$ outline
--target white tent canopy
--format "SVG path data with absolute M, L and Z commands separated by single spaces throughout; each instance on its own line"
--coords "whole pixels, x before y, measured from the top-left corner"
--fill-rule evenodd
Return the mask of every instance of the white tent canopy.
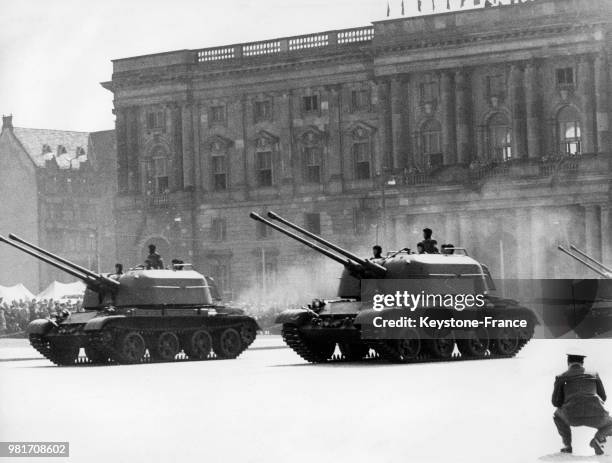
M 55 281 L 35 297 L 39 300 L 44 299 L 49 299 L 58 300 L 66 298 L 75 298 L 82 297 L 86 288 L 85 284 L 79 281 L 72 283 L 62 283 Z
M 3 303 L 10 303 L 14 301 L 25 300 L 30 300 L 34 298 L 34 295 L 22 284 L 18 284 L 10 287 L 0 286 L 0 297 Z

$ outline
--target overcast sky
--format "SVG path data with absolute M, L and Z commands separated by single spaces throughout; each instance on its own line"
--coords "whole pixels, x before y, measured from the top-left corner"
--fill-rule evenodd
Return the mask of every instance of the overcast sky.
M 112 59 L 186 48 L 191 49 L 365 25 L 386 17 L 387 0 L 175 0 L 169 1 L 147 0 L 0 0 L 0 113 L 13 115 L 14 125 L 22 127 L 91 131 L 115 128 L 112 112 L 112 94 L 100 86 L 100 82 L 111 79 Z M 389 0 L 392 18 L 400 16 L 401 0 Z M 416 0 L 405 0 L 405 12 L 407 16 L 416 14 Z M 435 0 L 438 11 L 445 11 L 447 0 Z M 423 14 L 431 12 L 431 0 L 423 0 Z M 450 0 L 452 8 L 458 7 L 461 0 Z

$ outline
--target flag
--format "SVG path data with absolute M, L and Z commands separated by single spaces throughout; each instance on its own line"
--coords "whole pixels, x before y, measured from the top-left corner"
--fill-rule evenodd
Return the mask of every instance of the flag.
M 387 17 L 391 16 L 390 15 L 390 5 L 388 1 L 387 3 Z
M 405 9 L 404 0 L 402 0 L 401 5 L 401 14 L 403 17 L 405 13 Z
M 418 0 L 418 5 L 417 3 L 418 9 L 418 11 L 421 12 L 422 3 L 421 0 Z

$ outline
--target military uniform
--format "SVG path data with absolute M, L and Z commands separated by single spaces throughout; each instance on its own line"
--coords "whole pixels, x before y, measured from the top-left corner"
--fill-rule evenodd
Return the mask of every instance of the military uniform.
M 571 426 L 588 426 L 598 430 L 594 438 L 601 442 L 605 442 L 607 436 L 612 436 L 612 419 L 604 407 L 603 402 L 607 399 L 603 384 L 598 374 L 593 372 L 587 372 L 582 365 L 572 362 L 566 372 L 556 377 L 552 398 L 552 404 L 557 407 L 553 419 L 565 446 L 571 451 Z
M 435 254 L 439 253 L 437 246 L 436 248 L 437 242 L 437 241 L 433 239 L 425 239 L 419 243 L 417 244 L 422 246 L 423 248 L 423 252 L 425 253 L 432 254 L 436 253 Z
M 150 253 L 146 260 L 145 264 L 147 269 L 164 269 L 164 266 L 163 261 L 160 255 L 156 252 L 151 252 L 153 253 Z

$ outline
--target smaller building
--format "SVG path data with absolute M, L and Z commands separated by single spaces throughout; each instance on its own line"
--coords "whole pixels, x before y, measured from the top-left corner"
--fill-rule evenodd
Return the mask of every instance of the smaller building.
M 114 131 L 81 132 L 13 127 L 12 116 L 4 116 L 0 137 L 0 198 L 0 233 L 5 235 L 12 232 L 82 266 L 103 272 L 112 271 L 116 260 L 113 209 L 113 198 L 116 192 L 116 145 Z M 0 285 L 24 284 L 34 292 L 55 280 L 65 282 L 75 280 L 70 275 L 4 245 L 0 249 Z

